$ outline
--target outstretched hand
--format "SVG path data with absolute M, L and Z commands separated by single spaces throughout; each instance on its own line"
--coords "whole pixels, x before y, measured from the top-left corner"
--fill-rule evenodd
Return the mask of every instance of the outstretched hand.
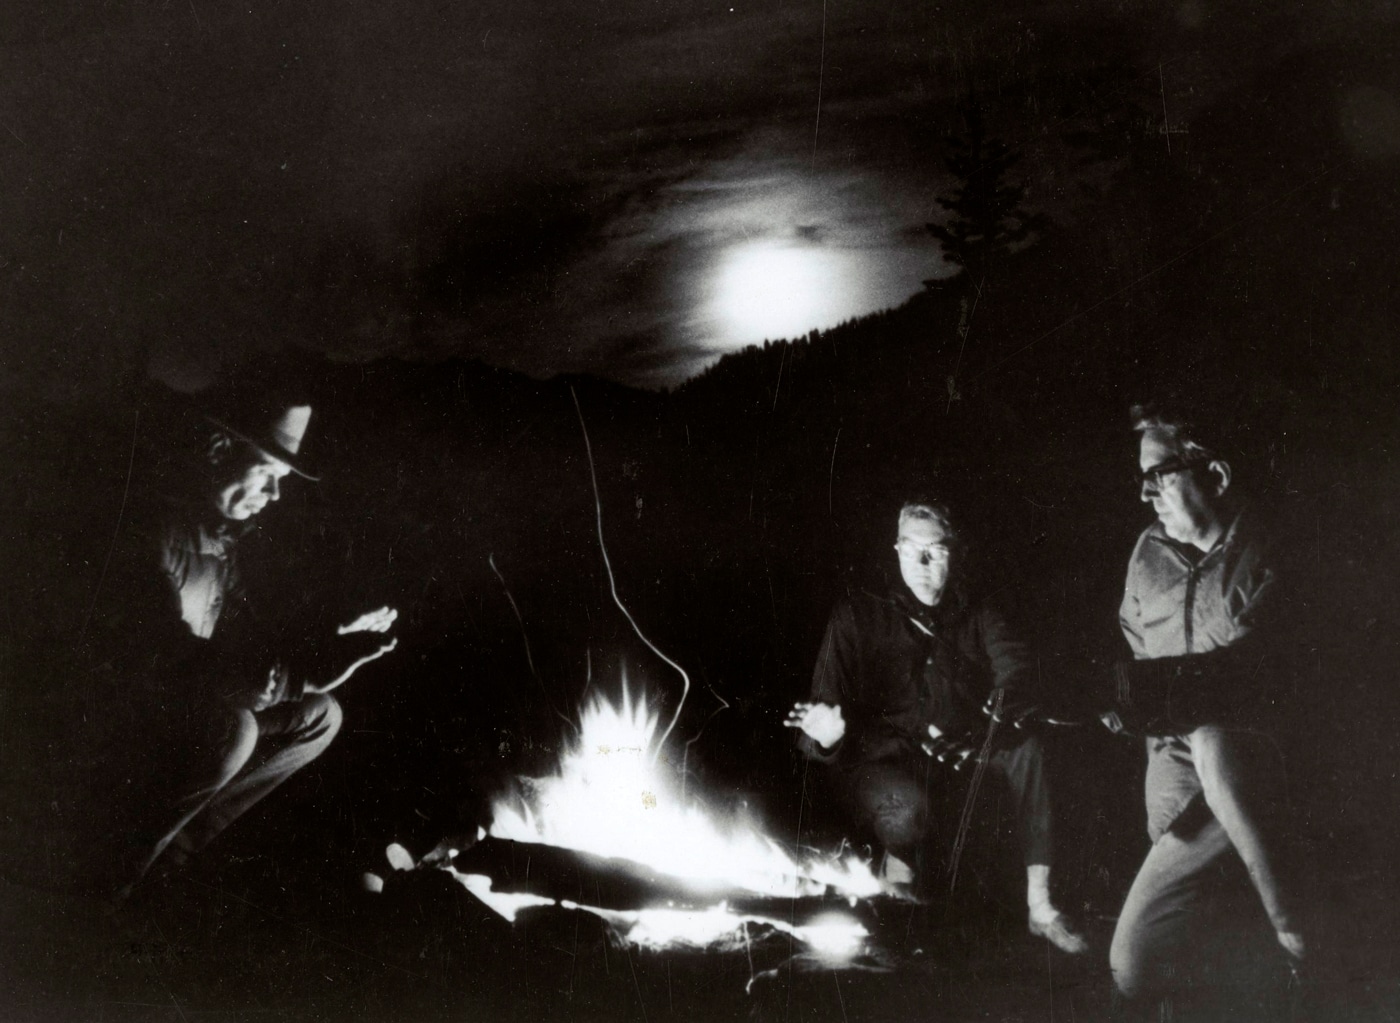
M 351 623 L 337 627 L 337 635 L 346 635 L 358 632 L 387 632 L 394 624 L 398 616 L 397 610 L 387 606 L 364 614 Z
M 362 666 L 383 656 L 396 648 L 399 639 L 395 637 L 382 644 L 374 651 L 359 658 L 350 664 L 343 672 L 330 682 L 320 685 L 310 684 L 305 688 L 308 693 L 324 694 L 330 692 L 344 683 Z
M 846 727 L 840 706 L 822 703 L 798 702 L 793 705 L 784 722 L 786 727 L 798 728 L 824 748 L 831 748 L 844 737 Z

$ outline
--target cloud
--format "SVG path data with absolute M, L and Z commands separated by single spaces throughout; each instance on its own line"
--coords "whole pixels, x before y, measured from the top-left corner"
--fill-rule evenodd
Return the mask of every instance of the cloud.
M 313 347 L 341 358 L 476 356 L 539 374 L 584 369 L 624 379 L 654 380 L 668 356 L 681 369 L 719 346 L 701 300 L 725 255 L 746 242 L 784 241 L 867 258 L 887 299 L 938 271 L 922 225 L 938 215 L 943 137 L 955 127 L 951 104 L 976 79 L 996 101 L 994 129 L 1023 150 L 1035 199 L 1072 216 L 1075 185 L 1088 177 L 1062 136 L 1100 131 L 1125 74 L 1154 72 L 1149 98 L 1160 105 L 1157 43 L 1178 38 L 1103 2 L 1070 12 L 1029 5 L 899 0 L 887 5 L 630 0 L 601 4 L 506 3 L 377 5 L 346 0 L 266 6 L 101 6 L 70 1 L 25 8 L 4 25 L 7 73 L 0 82 L 0 324 L 7 386 L 88 386 L 153 358 L 188 379 L 282 342 Z M 1249 18 L 1223 10 L 1190 31 L 1191 59 L 1166 64 L 1166 98 L 1183 121 L 1246 76 L 1231 33 Z M 1358 151 L 1390 153 L 1393 83 L 1377 76 L 1372 92 L 1345 92 L 1344 125 Z M 1331 36 L 1363 33 L 1370 20 L 1319 15 Z M 1279 23 L 1270 38 L 1304 38 L 1297 22 Z

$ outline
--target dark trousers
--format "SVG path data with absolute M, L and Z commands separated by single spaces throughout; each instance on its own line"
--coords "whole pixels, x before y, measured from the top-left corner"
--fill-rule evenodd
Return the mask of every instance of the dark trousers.
M 934 787 L 954 784 L 952 780 L 968 778 L 976 766 L 970 762 L 956 775 L 949 766 L 922 755 L 869 762 L 851 767 L 845 774 L 843 787 L 846 800 L 859 825 L 872 832 L 877 842 L 890 854 L 918 867 L 932 827 L 951 830 L 958 826 L 958 818 L 934 820 L 930 799 Z M 1025 864 L 1052 864 L 1052 805 L 1044 745 L 1039 737 L 1032 735 L 1010 748 L 999 749 L 990 755 L 986 780 L 1003 783 L 1009 794 Z
M 203 721 L 185 721 L 186 727 L 156 738 L 160 763 L 155 777 L 148 777 L 131 812 L 132 825 L 124 834 L 124 849 L 114 865 L 126 884 L 141 879 L 162 856 L 175 866 L 200 849 L 294 773 L 314 760 L 329 746 L 341 726 L 342 714 L 338 702 L 328 694 L 311 694 L 299 702 L 282 703 L 258 712 L 218 704 L 206 709 Z

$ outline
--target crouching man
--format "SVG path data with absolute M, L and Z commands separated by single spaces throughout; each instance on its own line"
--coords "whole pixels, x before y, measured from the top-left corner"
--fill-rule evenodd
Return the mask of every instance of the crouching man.
M 945 772 L 930 769 L 930 756 L 952 767 L 972 762 L 986 748 L 988 764 L 1008 785 L 1025 858 L 1030 931 L 1069 953 L 1083 953 L 1087 943 L 1052 903 L 1049 888 L 1052 853 L 1052 802 L 1041 738 L 1018 727 L 1037 714 L 1027 648 L 993 607 L 969 600 L 959 575 L 958 540 L 948 510 L 939 503 L 908 503 L 899 512 L 895 546 L 903 583 L 882 594 L 858 592 L 841 602 L 832 613 L 814 672 L 810 701 L 795 703 L 785 724 L 800 730 L 799 746 L 808 757 L 830 766 L 843 799 L 860 827 L 872 831 L 885 852 L 884 877 L 894 883 L 912 883 L 922 875 L 931 822 L 928 785 L 949 780 Z
M 308 405 L 274 402 L 259 394 L 227 399 L 204 410 L 184 437 L 163 437 L 165 462 L 158 484 L 136 500 L 82 645 L 95 696 L 91 705 L 106 734 L 96 740 L 102 776 L 91 780 L 99 862 L 88 867 L 88 883 L 121 900 L 157 863 L 176 868 L 329 746 L 341 725 L 341 709 L 332 692 L 361 664 L 391 650 L 395 641 L 383 639 L 397 615 L 387 606 L 340 627 L 340 634 L 362 633 L 359 650 L 340 640 L 334 667 L 314 673 L 295 663 L 281 628 L 273 628 L 244 586 L 243 550 L 259 516 L 278 500 L 289 477 L 313 479 L 299 454 L 312 412 Z

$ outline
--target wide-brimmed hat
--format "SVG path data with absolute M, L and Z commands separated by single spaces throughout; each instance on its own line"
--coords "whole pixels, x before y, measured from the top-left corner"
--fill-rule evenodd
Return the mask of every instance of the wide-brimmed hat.
M 247 402 L 220 398 L 203 415 L 207 421 L 264 453 L 285 463 L 299 476 L 315 482 L 318 478 L 300 452 L 312 412 L 311 405 L 284 401 Z

